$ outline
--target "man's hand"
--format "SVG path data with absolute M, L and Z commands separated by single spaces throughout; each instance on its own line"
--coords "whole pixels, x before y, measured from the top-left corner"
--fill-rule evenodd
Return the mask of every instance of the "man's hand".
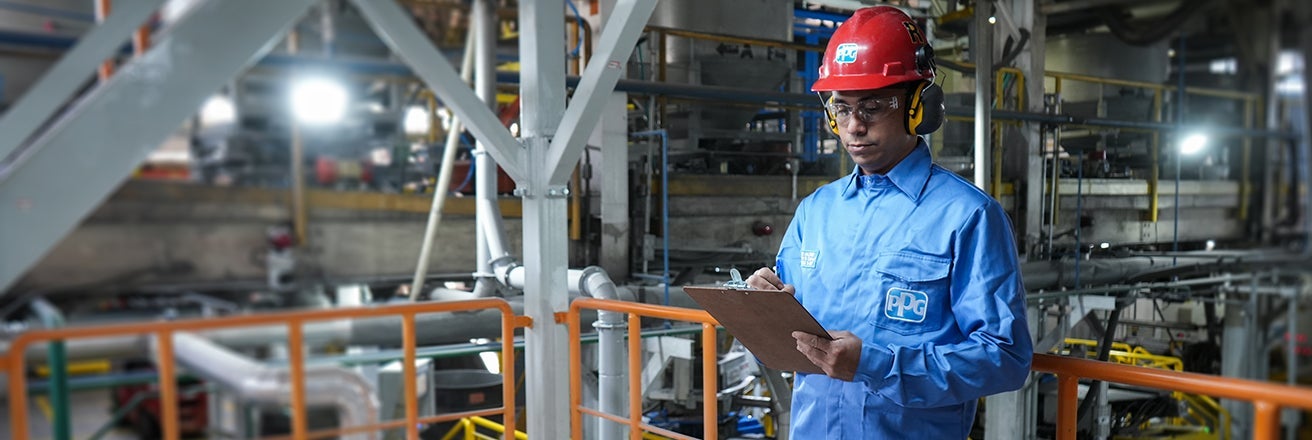
M 753 289 L 760 290 L 781 290 L 795 295 L 795 290 L 794 286 L 788 284 L 784 284 L 774 271 L 769 268 L 762 267 L 755 272 L 745 280 L 746 284 Z
M 830 336 L 834 340 L 826 340 L 810 334 L 798 331 L 791 332 L 797 343 L 797 350 L 804 354 L 813 363 L 821 368 L 827 376 L 846 381 L 853 381 L 860 360 L 862 340 L 854 334 L 848 331 L 829 331 Z

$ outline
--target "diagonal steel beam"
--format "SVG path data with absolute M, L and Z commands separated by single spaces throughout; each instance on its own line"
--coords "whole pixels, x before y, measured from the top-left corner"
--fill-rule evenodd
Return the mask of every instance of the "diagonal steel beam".
M 0 260 L 0 292 L 4 291 L 111 193 L 153 150 L 199 108 L 206 98 L 264 54 L 318 0 L 226 0 L 203 2 L 176 24 L 166 37 L 145 54 L 128 63 L 106 82 L 99 86 L 34 141 L 9 167 L 0 171 Z
M 117 51 L 134 31 L 159 7 L 163 0 L 127 0 L 115 3 L 115 9 L 106 19 L 79 38 L 76 44 L 15 103 L 0 120 L 0 163 L 41 127 L 61 105 L 93 75 L 98 65 Z
M 524 148 L 509 132 L 492 112 L 460 78 L 447 60 L 415 25 L 410 16 L 393 0 L 351 0 L 381 39 L 405 62 L 414 68 L 415 72 L 443 102 L 447 104 L 476 138 L 487 143 L 490 152 L 501 167 L 516 181 L 522 181 L 524 174 Z
M 616 85 L 643 29 L 658 2 L 650 0 L 619 0 L 616 5 L 614 13 L 607 21 L 601 36 L 599 51 L 589 62 L 551 143 L 548 156 L 550 173 L 548 182 L 553 185 L 564 184 L 569 177 L 589 136 L 600 120 L 598 116 Z

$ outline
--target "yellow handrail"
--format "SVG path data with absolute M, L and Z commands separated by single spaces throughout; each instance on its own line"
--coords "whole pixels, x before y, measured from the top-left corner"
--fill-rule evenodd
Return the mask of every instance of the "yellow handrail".
M 10 439 L 29 439 L 26 375 L 12 373 L 24 371 L 26 348 L 40 342 L 128 335 L 154 335 L 157 340 L 161 418 L 161 432 L 165 439 L 175 440 L 179 438 L 176 376 L 172 342 L 174 332 L 279 324 L 288 326 L 288 347 L 303 346 L 302 326 L 304 322 L 394 316 L 401 316 L 403 328 L 404 374 L 408 377 L 415 377 L 416 345 L 414 334 L 414 319 L 417 314 L 494 309 L 501 313 L 502 364 L 501 369 L 503 377 L 514 377 L 514 329 L 531 326 L 532 318 L 516 315 L 505 300 L 491 298 L 460 301 L 420 303 L 361 308 L 347 308 L 234 316 L 161 322 L 32 330 L 18 335 L 0 359 L 8 372 L 10 429 Z M 301 349 L 289 350 L 289 373 L 292 386 L 291 406 L 293 426 L 291 435 L 277 438 L 311 439 L 405 427 L 408 438 L 417 438 L 418 423 L 436 423 L 474 416 L 501 414 L 507 426 L 515 426 L 515 386 L 503 385 L 503 406 L 496 408 L 445 414 L 421 418 L 417 416 L 417 391 L 415 381 L 402 381 L 405 399 L 405 419 L 339 429 L 306 432 L 304 391 L 304 355 Z
M 506 430 L 505 426 L 483 417 L 473 416 L 462 419 L 443 436 L 442 440 L 453 440 L 457 434 L 463 433 L 463 440 L 472 440 L 476 438 L 492 438 L 477 432 L 476 428 L 480 427 L 494 431 L 499 434 L 505 434 Z M 523 432 L 516 430 L 514 436 L 516 440 L 527 440 L 527 434 Z

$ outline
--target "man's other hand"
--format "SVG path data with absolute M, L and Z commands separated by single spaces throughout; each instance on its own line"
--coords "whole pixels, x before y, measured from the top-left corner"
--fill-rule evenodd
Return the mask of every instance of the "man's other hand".
M 797 343 L 797 350 L 804 354 L 810 361 L 823 370 L 826 375 L 840 380 L 853 381 L 860 360 L 862 344 L 862 340 L 854 334 L 848 331 L 829 331 L 832 340 L 825 340 L 814 335 L 798 331 L 791 332 Z
M 758 290 L 781 290 L 795 295 L 795 290 L 794 286 L 788 284 L 784 284 L 775 272 L 771 268 L 762 267 L 755 272 L 745 280 L 748 287 Z

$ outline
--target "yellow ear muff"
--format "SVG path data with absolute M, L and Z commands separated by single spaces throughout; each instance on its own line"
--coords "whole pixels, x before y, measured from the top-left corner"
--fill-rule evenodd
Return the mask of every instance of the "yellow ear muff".
M 905 128 L 907 133 L 913 135 L 921 134 L 919 128 L 924 118 L 925 114 L 924 104 L 922 100 L 922 96 L 925 89 L 930 83 L 926 81 L 919 81 L 915 86 L 908 89 L 907 106 L 905 122 Z
M 829 107 L 833 100 L 832 96 L 827 100 L 825 102 L 825 107 L 824 111 L 826 116 L 827 123 L 830 130 L 835 136 L 839 136 L 839 130 L 838 123 L 835 116 L 830 112 Z

